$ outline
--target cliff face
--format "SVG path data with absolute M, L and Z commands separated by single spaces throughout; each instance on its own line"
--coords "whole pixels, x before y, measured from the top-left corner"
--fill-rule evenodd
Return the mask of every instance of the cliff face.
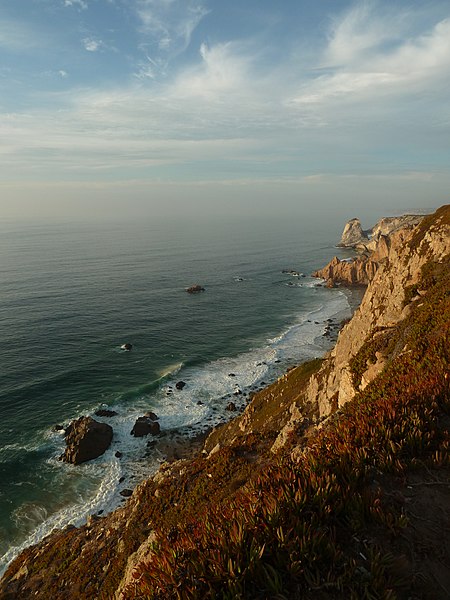
M 360 223 L 359 219 L 355 218 L 347 222 L 344 228 L 339 245 L 339 246 L 344 247 L 353 247 L 360 243 L 364 243 L 370 241 L 366 234 L 363 230 Z
M 423 217 L 422 215 L 403 215 L 394 217 L 385 217 L 378 221 L 375 226 L 368 230 L 364 231 L 361 226 L 359 219 L 355 218 L 347 222 L 345 226 L 338 246 L 343 247 L 349 247 L 357 249 L 361 251 L 370 250 L 374 249 L 377 241 L 380 236 L 388 236 L 396 230 L 409 226 L 413 227 L 419 224 Z
M 165 464 L 154 478 L 139 485 L 123 508 L 103 518 L 92 517 L 84 527 L 55 532 L 39 544 L 23 552 L 11 565 L 0 583 L 0 599 L 115 599 L 152 597 L 199 597 L 179 592 L 160 596 L 156 585 L 156 596 L 147 595 L 139 589 L 142 570 L 153 557 L 158 544 L 175 544 L 179 533 L 179 524 L 204 515 L 211 506 L 227 506 L 240 490 L 276 463 L 277 456 L 292 457 L 299 461 L 309 437 L 317 435 L 323 421 L 332 422 L 328 417 L 366 387 L 397 357 L 406 357 L 409 349 L 392 334 L 405 319 L 426 301 L 427 287 L 434 281 L 433 266 L 448 268 L 450 248 L 450 205 L 421 221 L 419 225 L 398 228 L 387 236 L 381 234 L 370 259 L 374 266 L 365 270 L 368 286 L 362 302 L 350 322 L 343 327 L 334 348 L 325 358 L 297 367 L 254 396 L 244 413 L 229 423 L 211 433 L 205 444 L 203 453 L 186 460 Z M 189 541 L 190 546 L 177 555 L 179 562 L 173 576 L 174 586 L 178 585 L 186 572 L 182 564 L 199 545 Z M 251 531 L 243 543 L 244 556 L 255 536 L 267 530 L 267 524 Z M 257 562 L 271 546 L 264 542 L 250 561 Z M 170 560 L 164 558 L 159 577 L 166 582 Z M 313 484 L 319 459 L 304 484 L 304 491 Z M 366 553 L 366 549 L 360 547 L 346 564 Z M 315 505 L 305 504 L 308 524 Z M 248 506 L 257 508 L 258 495 L 248 500 Z M 226 534 L 226 538 L 241 536 L 239 528 Z M 329 554 L 326 554 L 323 571 L 329 573 Z M 326 472 L 321 491 L 331 484 Z M 200 550 L 207 553 L 212 542 L 208 541 Z M 247 503 L 237 501 L 238 510 L 243 511 Z M 196 586 L 210 583 L 199 576 Z M 350 496 L 342 501 L 342 508 L 350 504 Z M 344 536 L 346 548 L 353 538 Z M 366 561 L 361 567 L 366 573 L 369 566 Z M 302 544 L 295 542 L 295 555 Z M 200 564 L 200 557 L 195 557 L 194 565 Z M 284 531 L 290 532 L 294 530 L 289 524 Z M 276 488 L 273 496 L 280 502 Z M 229 515 L 230 522 L 239 517 Z M 436 336 L 444 329 L 439 325 Z M 356 575 L 349 575 L 349 580 L 354 581 Z
M 360 306 L 349 323 L 341 331 L 337 342 L 319 373 L 313 376 L 308 387 L 308 400 L 317 402 L 321 416 L 327 416 L 335 405 L 341 406 L 352 398 L 357 390 L 354 385 L 350 363 L 367 339 L 379 330 L 392 328 L 407 315 L 410 308 L 405 302 L 407 292 L 420 278 L 423 266 L 430 262 L 441 262 L 450 251 L 450 206 L 444 206 L 437 212 L 435 217 L 422 220 L 419 225 L 413 227 L 408 223 L 392 232 L 388 238 L 381 236 L 373 254 L 364 264 L 370 263 L 370 278 L 364 270 L 369 284 Z M 380 354 L 376 365 L 372 365 L 364 375 L 365 385 L 379 373 L 384 364 L 384 359 Z M 338 262 L 336 269 L 342 264 Z M 335 276 L 332 268 L 331 276 Z

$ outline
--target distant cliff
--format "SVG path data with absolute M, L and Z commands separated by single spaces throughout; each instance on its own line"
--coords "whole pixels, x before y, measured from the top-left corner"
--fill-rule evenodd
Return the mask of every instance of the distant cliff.
M 363 232 L 358 219 L 353 219 L 347 223 L 344 229 L 339 246 L 344 247 L 351 247 L 359 251 L 359 255 L 350 259 L 340 260 L 335 257 L 323 268 L 313 273 L 314 277 L 325 279 L 327 287 L 338 285 L 350 286 L 355 285 L 368 285 L 373 278 L 379 266 L 388 259 L 392 242 L 398 245 L 408 232 L 420 223 L 424 216 L 406 215 L 401 217 L 390 217 L 381 219 L 371 230 Z
M 420 280 L 423 267 L 430 263 L 440 263 L 450 252 L 450 206 L 447 205 L 438 210 L 435 215 L 420 219 L 419 224 L 413 227 L 408 217 L 402 226 L 397 226 L 389 235 L 379 234 L 374 249 L 368 258 L 361 258 L 349 263 L 340 262 L 317 272 L 317 276 L 328 277 L 339 282 L 340 277 L 352 278 L 352 268 L 359 269 L 357 272 L 362 274 L 356 283 L 369 283 L 361 304 L 350 321 L 341 331 L 337 342 L 321 371 L 311 379 L 308 390 L 308 397 L 319 404 L 320 415 L 328 415 L 334 405 L 341 406 L 352 398 L 360 388 L 368 384 L 384 366 L 387 357 L 377 353 L 376 362 L 370 364 L 362 375 L 362 381 L 356 386 L 351 362 L 364 343 L 375 335 L 388 335 L 389 330 L 395 327 L 398 322 L 405 318 L 412 306 L 407 302 L 409 292 Z
M 450 431 L 449 349 L 450 341 L 450 206 L 443 207 L 414 226 L 407 222 L 388 232 L 380 226 L 375 247 L 365 263 L 364 274 L 368 286 L 359 309 L 341 330 L 335 347 L 324 357 L 296 367 L 253 396 L 244 413 L 211 433 L 201 452 L 188 459 L 164 464 L 157 476 L 139 485 L 124 507 L 103 518 L 91 517 L 85 526 L 57 531 L 37 545 L 26 550 L 13 562 L 0 583 L 0 599 L 131 600 L 141 598 L 317 598 L 332 599 L 389 597 L 446 600 L 450 582 L 448 536 L 448 499 Z M 332 261 L 325 278 L 336 277 L 340 262 Z M 362 270 L 354 277 L 361 283 Z
M 355 218 L 347 222 L 345 226 L 338 247 L 345 247 L 354 248 L 361 251 L 368 250 L 374 250 L 377 241 L 380 236 L 387 236 L 397 230 L 406 226 L 413 226 L 418 225 L 423 218 L 423 215 L 401 215 L 403 216 L 385 217 L 378 221 L 375 226 L 368 230 L 363 230 L 359 219 Z

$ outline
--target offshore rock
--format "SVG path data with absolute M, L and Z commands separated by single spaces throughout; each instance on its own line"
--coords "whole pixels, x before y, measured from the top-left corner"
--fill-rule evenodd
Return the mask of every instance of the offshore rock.
M 158 435 L 160 432 L 160 427 L 159 423 L 146 416 L 142 416 L 137 419 L 130 434 L 136 437 L 142 437 L 150 434 L 153 435 Z
M 340 242 L 337 246 L 344 247 L 354 247 L 358 244 L 370 241 L 366 234 L 363 230 L 360 221 L 357 217 L 347 222 L 344 228 L 341 238 Z
M 66 441 L 67 447 L 63 455 L 60 457 L 63 461 L 77 465 L 96 458 L 104 453 L 109 447 L 111 443 L 113 435 L 113 431 L 110 425 L 98 422 L 90 417 L 81 417 L 70 424 L 66 431 Z

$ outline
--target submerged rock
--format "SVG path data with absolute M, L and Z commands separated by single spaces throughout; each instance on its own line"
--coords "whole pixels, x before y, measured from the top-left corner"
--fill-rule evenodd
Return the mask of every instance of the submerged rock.
M 109 447 L 111 443 L 113 435 L 113 431 L 110 425 L 96 421 L 90 417 L 81 417 L 70 424 L 66 431 L 66 441 L 67 447 L 60 459 L 66 462 L 74 464 L 80 464 L 98 457 L 104 453 Z
M 131 343 L 126 343 L 122 345 L 121 348 L 122 349 L 126 351 L 131 351 L 133 347 Z
M 100 409 L 93 413 L 97 416 L 102 417 L 113 417 L 118 415 L 118 413 L 116 411 L 107 409 Z
M 191 294 L 195 293 L 204 292 L 205 290 L 205 288 L 198 284 L 195 284 L 186 289 L 186 292 Z

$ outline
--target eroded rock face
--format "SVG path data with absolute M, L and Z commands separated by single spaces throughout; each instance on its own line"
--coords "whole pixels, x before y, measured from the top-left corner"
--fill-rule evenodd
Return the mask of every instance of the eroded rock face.
M 366 234 L 363 230 L 359 219 L 355 218 L 347 222 L 344 228 L 339 245 L 339 246 L 344 247 L 353 247 L 361 243 L 368 242 L 369 240 Z
M 333 287 L 336 285 L 367 285 L 373 278 L 379 266 L 379 262 L 365 257 L 358 257 L 351 261 L 344 260 L 340 260 L 335 256 L 326 267 L 313 273 L 313 277 L 323 278 L 326 282 L 327 287 Z
M 61 459 L 68 463 L 79 464 L 96 458 L 104 453 L 109 447 L 111 443 L 113 435 L 113 431 L 110 425 L 96 421 L 90 417 L 81 417 L 70 424 L 66 431 L 66 441 L 67 447 Z
M 349 363 L 376 328 L 389 328 L 394 326 L 408 314 L 409 307 L 405 303 L 405 289 L 419 281 L 423 266 L 430 261 L 440 262 L 450 251 L 450 227 L 448 223 L 450 207 L 443 207 L 435 214 L 440 214 L 426 230 L 422 231 L 420 223 L 423 217 L 406 218 L 402 227 L 398 226 L 387 236 L 379 235 L 373 252 L 365 262 L 365 270 L 372 261 L 374 274 L 369 273 L 369 284 L 362 301 L 351 320 L 341 331 L 336 345 L 327 357 L 321 370 L 312 377 L 308 385 L 307 397 L 310 402 L 317 403 L 321 416 L 326 417 L 332 410 L 333 402 L 337 401 L 339 407 L 351 400 L 358 391 L 370 383 L 384 367 L 385 362 L 384 357 L 378 356 L 375 364 L 369 366 L 363 377 L 362 386 L 358 389 L 354 388 Z M 338 273 L 343 262 L 330 263 L 333 275 Z M 419 225 L 413 225 L 418 218 Z

